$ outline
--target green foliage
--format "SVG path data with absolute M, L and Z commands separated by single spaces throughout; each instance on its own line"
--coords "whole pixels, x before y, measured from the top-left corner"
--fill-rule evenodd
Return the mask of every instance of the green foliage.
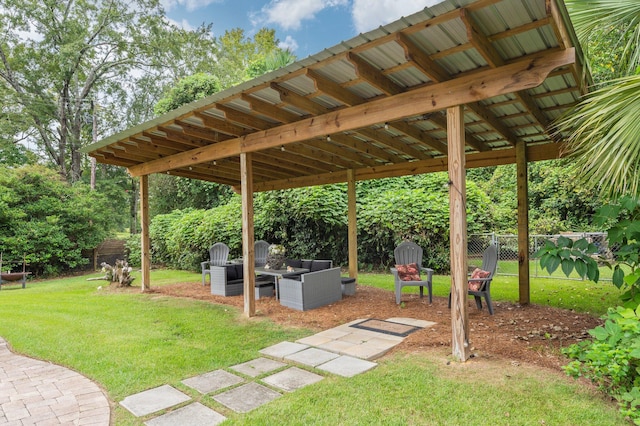
M 160 115 L 177 108 L 183 105 L 203 98 L 219 91 L 220 85 L 217 78 L 213 75 L 201 73 L 199 73 L 185 77 L 178 81 L 158 103 L 154 106 L 154 111 L 156 115 Z
M 640 113 L 640 98 L 636 95 L 640 89 L 640 18 L 640 2 L 633 0 L 567 0 L 567 6 L 580 41 L 586 46 L 586 58 L 597 71 L 605 70 L 604 75 L 597 75 L 598 89 L 584 97 L 576 107 L 569 110 L 556 124 L 558 134 L 567 141 L 567 152 L 573 157 L 572 166 L 579 171 L 578 176 L 582 185 L 595 188 L 609 196 L 633 195 L 640 196 L 640 186 L 638 182 L 640 150 L 640 122 L 636 119 Z M 593 50 L 588 50 L 594 39 L 598 41 Z
M 449 192 L 448 178 L 445 173 L 437 173 L 406 179 L 391 179 L 378 183 L 379 191 L 371 191 L 362 198 L 358 213 L 359 235 L 359 256 L 367 263 L 386 268 L 393 260 L 393 249 L 404 240 L 411 240 L 423 247 L 426 266 L 438 271 L 449 270 Z M 484 232 L 491 223 L 491 203 L 486 195 L 472 182 L 467 182 L 467 216 L 469 233 Z
M 296 61 L 297 57 L 288 49 L 276 48 L 266 55 L 253 60 L 249 67 L 247 69 L 247 78 L 252 79 L 267 73 L 284 67 Z
M 345 262 L 347 255 L 347 201 L 345 185 L 326 185 L 257 194 L 255 201 L 255 216 L 256 236 L 272 243 L 283 243 L 287 249 L 287 256 L 292 257 L 321 258 L 333 259 L 337 265 Z
M 614 258 L 612 280 L 616 287 L 629 289 L 622 295 L 622 300 L 625 306 L 634 308 L 640 304 L 640 205 L 637 198 L 629 197 L 622 197 L 618 203 L 612 203 L 599 208 L 593 221 L 598 225 L 602 226 L 609 225 L 607 232 L 607 244 Z M 597 255 L 601 251 L 592 243 L 583 238 L 575 241 L 565 237 L 559 237 L 557 242 L 546 241 L 544 246 L 535 255 L 540 258 L 540 266 L 552 273 L 560 266 L 567 276 L 575 270 L 579 276 L 597 282 L 599 277 L 598 261 L 609 263 L 608 259 Z
M 250 68 L 252 64 L 263 62 L 267 55 L 271 52 L 277 49 L 278 41 L 275 35 L 275 30 L 263 28 L 258 31 L 252 38 L 246 37 L 243 29 L 236 28 L 231 30 L 228 30 L 216 41 L 219 48 L 219 56 L 217 59 L 217 68 L 211 72 L 220 80 L 222 89 L 230 87 L 248 79 L 251 75 Z
M 585 277 L 597 283 L 599 279 L 599 270 L 598 263 L 593 257 L 598 252 L 598 248 L 593 244 L 582 238 L 575 241 L 563 236 L 559 236 L 556 243 L 548 239 L 542 248 L 538 250 L 535 256 L 540 258 L 540 266 L 551 274 L 560 267 L 565 275 L 569 276 L 574 270 L 578 273 L 580 277 Z
M 36 275 L 47 275 L 69 270 L 88 262 L 82 255 L 82 250 L 92 250 L 109 235 L 112 224 L 105 198 L 82 184 L 71 186 L 63 181 L 57 173 L 40 166 L 26 166 L 16 169 L 0 169 L 0 249 L 3 253 L 4 268 L 21 266 L 24 255 L 29 270 Z
M 563 350 L 568 357 L 574 360 L 565 367 L 565 371 L 570 375 L 577 378 L 583 376 L 588 378 L 595 383 L 604 391 L 616 398 L 620 405 L 622 413 L 630 417 L 636 425 L 640 423 L 640 308 L 634 309 L 619 307 L 615 309 L 610 308 L 606 316 L 604 325 L 589 331 L 594 340 L 579 343 Z
M 175 210 L 187 208 L 204 209 L 213 208 L 227 203 L 234 193 L 229 186 L 215 183 L 164 174 L 153 174 L 149 180 L 150 214 L 152 218 L 160 214 L 168 214 Z

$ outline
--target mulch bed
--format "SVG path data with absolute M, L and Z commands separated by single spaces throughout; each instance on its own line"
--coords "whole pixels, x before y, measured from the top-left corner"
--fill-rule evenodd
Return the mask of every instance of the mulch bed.
M 500 358 L 559 370 L 567 361 L 560 353 L 561 348 L 588 338 L 588 330 L 602 324 L 602 320 L 589 315 L 551 307 L 536 305 L 523 306 L 506 302 L 494 303 L 495 314 L 491 317 L 485 308 L 479 311 L 471 298 L 468 305 L 471 351 L 474 357 Z M 401 306 L 396 304 L 393 292 L 371 287 L 358 285 L 355 296 L 346 296 L 339 302 L 309 311 L 298 311 L 281 306 L 274 297 L 256 300 L 256 318 L 267 318 L 283 326 L 303 327 L 318 331 L 331 328 L 358 319 L 374 318 L 383 320 L 394 317 L 406 317 L 436 322 L 435 326 L 417 331 L 409 335 L 394 351 L 416 352 L 430 351 L 434 348 L 450 348 L 452 334 L 451 317 L 447 298 L 435 297 L 432 304 L 428 304 L 428 297 L 420 299 L 418 295 L 403 294 Z M 243 296 L 223 297 L 211 295 L 209 287 L 196 282 L 190 282 L 154 288 L 152 292 L 169 296 L 193 298 L 236 307 L 243 310 Z

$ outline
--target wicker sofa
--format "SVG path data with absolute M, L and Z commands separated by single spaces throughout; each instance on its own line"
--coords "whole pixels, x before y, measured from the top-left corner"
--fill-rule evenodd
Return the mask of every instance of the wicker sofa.
M 281 304 L 290 308 L 303 311 L 323 306 L 341 300 L 342 294 L 340 268 L 336 268 L 322 269 L 302 274 L 298 277 L 294 278 L 283 278 L 279 280 L 279 295 Z
M 235 263 L 222 266 L 210 266 L 211 286 L 211 295 L 232 296 L 242 295 L 244 289 L 243 264 L 239 263 Z M 262 279 L 256 279 L 255 284 L 255 295 L 256 299 L 263 297 L 273 296 L 274 292 L 274 282 Z

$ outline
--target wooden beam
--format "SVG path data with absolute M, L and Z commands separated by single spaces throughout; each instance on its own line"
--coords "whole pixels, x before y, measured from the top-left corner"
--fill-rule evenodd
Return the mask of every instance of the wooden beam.
M 374 145 L 369 141 L 365 141 L 353 135 L 335 134 L 337 135 L 333 135 L 332 140 L 341 145 L 349 147 L 363 153 L 365 153 L 374 157 L 385 163 L 393 163 L 399 161 L 407 161 L 396 155 Z
M 397 137 L 395 137 L 382 130 L 375 130 L 368 128 L 360 129 L 356 132 L 362 135 L 390 148 L 393 150 L 409 156 L 415 159 L 421 160 L 433 157 L 425 152 L 416 149 L 401 140 Z M 400 161 L 408 161 L 406 160 L 400 159 Z
M 129 172 L 134 176 L 159 172 L 238 154 L 242 152 L 252 152 L 324 136 L 339 132 L 348 131 L 429 112 L 438 111 L 456 104 L 465 104 L 516 91 L 536 87 L 543 82 L 547 74 L 556 68 L 572 63 L 575 59 L 575 49 L 569 49 L 565 51 L 545 53 L 495 69 L 486 70 L 475 74 L 405 92 L 397 95 L 372 101 L 362 105 L 358 105 L 263 131 L 259 131 L 240 138 L 228 140 L 211 146 L 196 149 L 129 168 Z
M 470 146 L 477 151 L 484 152 L 490 150 L 490 147 L 486 143 L 486 142 L 477 137 L 476 134 L 472 134 L 467 129 L 465 125 L 465 143 Z M 428 120 L 440 127 L 446 131 L 447 124 L 446 123 L 446 118 L 438 114 L 433 114 L 429 116 Z M 446 145 L 442 144 L 445 149 L 445 155 L 446 153 Z M 436 140 L 432 138 L 435 142 L 440 142 Z M 493 131 L 494 134 L 498 132 Z M 429 137 L 428 135 L 425 136 Z
M 517 138 L 506 125 L 505 125 L 487 108 L 478 102 L 471 102 L 466 104 L 467 108 L 472 111 L 477 115 L 498 133 L 507 141 L 512 145 L 516 146 L 515 145 Z
M 518 235 L 518 261 L 519 291 L 519 304 L 525 305 L 530 303 L 529 243 L 529 221 L 528 212 L 529 208 L 528 195 L 528 182 L 527 159 L 526 144 L 520 141 L 516 146 L 517 189 Z
M 356 177 L 358 181 L 429 173 L 447 171 L 448 167 L 448 159 L 444 156 L 427 160 L 384 165 L 356 170 Z M 308 176 L 278 181 L 263 182 L 255 185 L 253 189 L 257 192 L 310 186 L 346 182 L 346 172 L 340 171 L 322 175 Z M 480 153 L 466 153 L 466 169 L 509 164 L 515 164 L 515 148 L 509 148 Z M 529 162 L 556 159 L 562 157 L 560 152 L 562 148 L 560 144 L 546 144 L 527 147 L 527 157 Z
M 165 133 L 167 140 L 177 142 L 182 144 L 189 145 L 195 147 L 202 147 L 208 144 L 201 139 L 193 137 L 186 134 L 180 130 L 171 129 L 165 126 L 159 126 L 157 129 Z M 159 137 L 157 136 L 143 131 L 143 135 L 150 138 L 155 137 Z
M 323 114 L 330 111 L 329 109 L 293 91 L 275 83 L 271 83 L 271 88 L 279 93 L 281 101 L 288 104 L 316 115 Z
M 470 354 L 467 292 L 468 288 L 467 279 L 467 233 L 466 210 L 466 188 L 464 126 L 464 116 L 462 106 L 455 106 L 447 109 L 448 160 L 450 216 L 451 303 L 452 339 L 452 354 L 455 359 L 463 362 L 469 359 Z
M 404 121 L 394 121 L 387 124 L 392 128 L 416 140 L 421 143 L 430 147 L 442 154 L 447 154 L 447 145 L 430 136 L 420 129 Z
M 232 108 L 223 104 L 217 103 L 215 106 L 215 108 L 223 112 L 226 119 L 242 125 L 243 126 L 252 128 L 258 130 L 264 130 L 269 129 L 275 126 L 275 123 L 271 123 L 265 120 L 256 117 L 249 114 Z
M 321 151 L 324 151 L 328 153 L 337 155 L 356 164 L 359 167 L 365 166 L 365 167 L 378 165 L 379 162 L 372 158 L 362 155 L 360 150 L 357 152 L 346 148 L 346 146 L 338 142 L 338 140 L 347 140 L 346 135 L 339 135 L 336 141 L 327 142 L 316 140 L 306 141 L 305 145 L 312 147 Z M 353 138 L 349 138 L 348 140 L 353 140 Z
M 199 126 L 180 120 L 176 120 L 175 123 L 181 127 L 184 134 L 189 136 L 196 137 L 207 143 L 216 143 L 233 138 L 233 136 L 221 133 L 213 129 L 208 128 Z
M 297 121 L 304 117 L 288 111 L 250 95 L 242 93 L 240 97 L 251 105 L 252 110 L 260 114 L 271 118 L 282 123 L 287 123 Z
M 194 115 L 202 120 L 203 124 L 207 127 L 219 132 L 227 134 L 233 136 L 241 136 L 247 134 L 251 132 L 245 128 L 231 123 L 227 121 L 210 115 L 202 112 L 195 112 Z
M 472 45 L 489 64 L 495 67 L 504 65 L 504 61 L 495 49 L 489 40 L 479 28 L 472 16 L 470 16 L 465 8 L 460 8 L 460 17 L 466 28 L 468 40 Z
M 557 0 L 546 0 L 547 13 L 552 16 L 552 27 L 555 33 L 559 43 L 562 48 L 574 47 L 571 36 L 564 22 L 563 17 L 566 13 L 566 8 L 564 14 L 561 10 Z M 583 88 L 582 95 L 586 94 L 589 88 L 592 84 L 591 77 L 589 71 L 585 72 L 586 68 L 586 64 L 583 63 L 583 56 L 581 53 L 577 55 L 575 63 L 570 66 L 570 70 L 578 86 Z
M 244 287 L 243 295 L 244 297 L 244 315 L 248 317 L 255 317 L 255 267 L 254 234 L 253 187 L 252 162 L 252 153 L 243 153 L 240 155 L 241 175 L 242 220 L 243 265 Z
M 450 78 L 448 72 L 433 60 L 423 51 L 416 45 L 410 39 L 405 33 L 397 33 L 396 41 L 404 50 L 406 60 L 412 63 L 423 73 L 428 77 L 435 82 L 440 82 L 448 80 Z
M 348 206 L 348 246 L 349 268 L 349 277 L 357 279 L 358 275 L 358 264 L 357 241 L 357 220 L 356 185 L 355 172 L 352 168 L 347 171 L 347 184 Z
M 387 77 L 378 69 L 355 53 L 349 52 L 347 55 L 347 59 L 355 66 L 356 75 L 381 91 L 387 95 L 395 95 L 403 92 L 403 88 L 399 86 Z
M 316 90 L 337 100 L 349 106 L 358 105 L 364 103 L 366 100 L 344 88 L 335 82 L 322 76 L 312 69 L 307 69 L 306 76 L 314 82 Z
M 148 176 L 143 174 L 140 178 L 140 203 L 141 225 L 141 289 L 143 293 L 150 289 L 150 277 L 151 263 L 150 246 L 149 227 L 150 223 L 149 208 L 149 197 Z

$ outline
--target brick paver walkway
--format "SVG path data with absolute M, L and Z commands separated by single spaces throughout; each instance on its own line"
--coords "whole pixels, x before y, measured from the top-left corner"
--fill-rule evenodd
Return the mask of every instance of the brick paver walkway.
M 10 351 L 5 340 L 0 337 L 0 425 L 93 425 L 108 426 L 110 422 L 110 404 L 103 391 L 92 381 L 76 372 L 57 365 L 16 354 Z

